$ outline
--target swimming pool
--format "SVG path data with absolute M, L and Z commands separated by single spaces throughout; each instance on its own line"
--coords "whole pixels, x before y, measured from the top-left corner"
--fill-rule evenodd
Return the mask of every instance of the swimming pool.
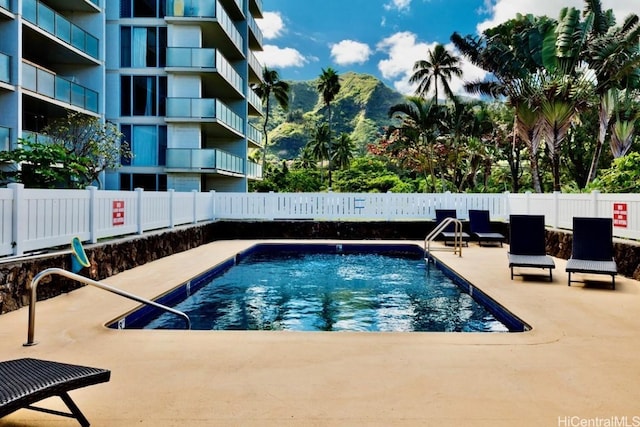
M 491 298 L 440 263 L 426 266 L 422 248 L 412 244 L 269 244 L 256 244 L 161 297 L 157 301 L 187 313 L 191 319 L 193 329 L 220 330 L 374 331 L 407 331 L 500 332 L 529 330 L 527 325 Z M 121 318 L 109 326 L 124 329 L 182 329 L 185 325 L 181 319 L 169 314 L 158 315 L 153 308 L 144 307 Z

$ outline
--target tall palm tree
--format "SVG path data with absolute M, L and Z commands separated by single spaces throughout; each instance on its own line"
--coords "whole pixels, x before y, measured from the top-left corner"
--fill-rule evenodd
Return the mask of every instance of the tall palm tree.
M 252 84 L 252 88 L 261 99 L 264 109 L 263 136 L 264 136 L 263 159 L 263 165 L 266 160 L 268 145 L 268 123 L 270 116 L 270 106 L 271 96 L 273 96 L 278 104 L 282 109 L 287 110 L 289 105 L 289 85 L 287 82 L 280 80 L 278 72 L 264 66 L 262 74 L 262 83 Z
M 354 156 L 355 145 L 352 139 L 348 133 L 342 132 L 338 140 L 333 144 L 332 162 L 334 167 L 342 169 L 343 168 L 348 168 Z
M 329 127 L 327 123 L 320 123 L 312 130 L 312 136 L 308 143 L 308 146 L 312 157 L 318 162 L 322 164 L 325 160 L 329 160 L 331 155 L 330 148 L 331 143 Z
M 317 90 L 320 94 L 327 109 L 327 118 L 329 137 L 329 141 L 331 141 L 332 129 L 332 125 L 331 121 L 332 117 L 331 106 L 331 102 L 335 99 L 341 88 L 340 79 L 338 73 L 330 67 L 325 70 L 323 68 L 317 84 Z M 329 189 L 331 188 L 332 182 L 332 177 L 331 172 L 332 168 L 331 159 L 331 144 L 329 144 L 328 160 L 329 160 L 328 170 L 329 182 Z
M 462 77 L 462 70 L 460 67 L 460 60 L 457 56 L 453 55 L 441 44 L 437 44 L 433 50 L 428 51 L 428 59 L 415 61 L 413 68 L 414 72 L 408 82 L 418 84 L 415 94 L 426 98 L 427 94 L 433 88 L 435 93 L 434 98 L 436 106 L 438 103 L 438 86 L 441 85 L 447 97 L 451 99 L 456 99 L 449 85 L 450 80 L 455 76 Z

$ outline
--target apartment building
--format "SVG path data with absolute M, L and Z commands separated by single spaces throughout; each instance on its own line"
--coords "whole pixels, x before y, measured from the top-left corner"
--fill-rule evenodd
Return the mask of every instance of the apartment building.
M 249 123 L 249 117 L 262 115 L 261 100 L 249 86 L 260 81 L 262 67 L 253 53 L 262 49 L 262 34 L 255 21 L 262 16 L 262 0 L 0 0 L 0 149 L 13 148 L 20 138 L 37 137 L 40 130 L 53 119 L 66 115 L 69 110 L 95 116 L 118 125 L 132 149 L 133 159 L 123 159 L 122 168 L 106 172 L 103 182 L 106 189 L 130 189 L 192 191 L 247 191 L 248 180 L 261 178 L 261 166 L 249 160 L 250 149 L 261 149 L 262 133 Z

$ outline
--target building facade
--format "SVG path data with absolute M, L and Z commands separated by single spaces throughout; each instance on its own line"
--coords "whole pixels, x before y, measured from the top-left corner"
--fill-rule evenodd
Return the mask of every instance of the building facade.
M 105 189 L 130 189 L 192 191 L 247 191 L 248 180 L 261 178 L 261 166 L 249 160 L 250 150 L 262 148 L 262 133 L 249 123 L 250 116 L 262 116 L 261 101 L 251 88 L 251 84 L 260 82 L 262 67 L 253 53 L 262 50 L 262 34 L 255 21 L 262 16 L 262 0 L 0 0 L 0 150 L 16 147 L 20 138 L 37 138 L 40 130 L 53 120 L 74 111 L 95 116 L 118 125 L 133 153 L 132 159 L 123 159 L 122 168 L 105 172 Z

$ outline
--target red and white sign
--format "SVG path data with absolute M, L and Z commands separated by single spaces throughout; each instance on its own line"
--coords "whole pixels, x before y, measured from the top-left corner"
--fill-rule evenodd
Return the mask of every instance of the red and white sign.
M 125 221 L 125 203 L 122 199 L 121 201 L 113 201 L 112 218 L 112 226 L 119 226 L 124 225 Z
M 627 203 L 613 203 L 613 226 L 616 227 L 627 228 L 628 220 L 627 221 L 628 216 Z

